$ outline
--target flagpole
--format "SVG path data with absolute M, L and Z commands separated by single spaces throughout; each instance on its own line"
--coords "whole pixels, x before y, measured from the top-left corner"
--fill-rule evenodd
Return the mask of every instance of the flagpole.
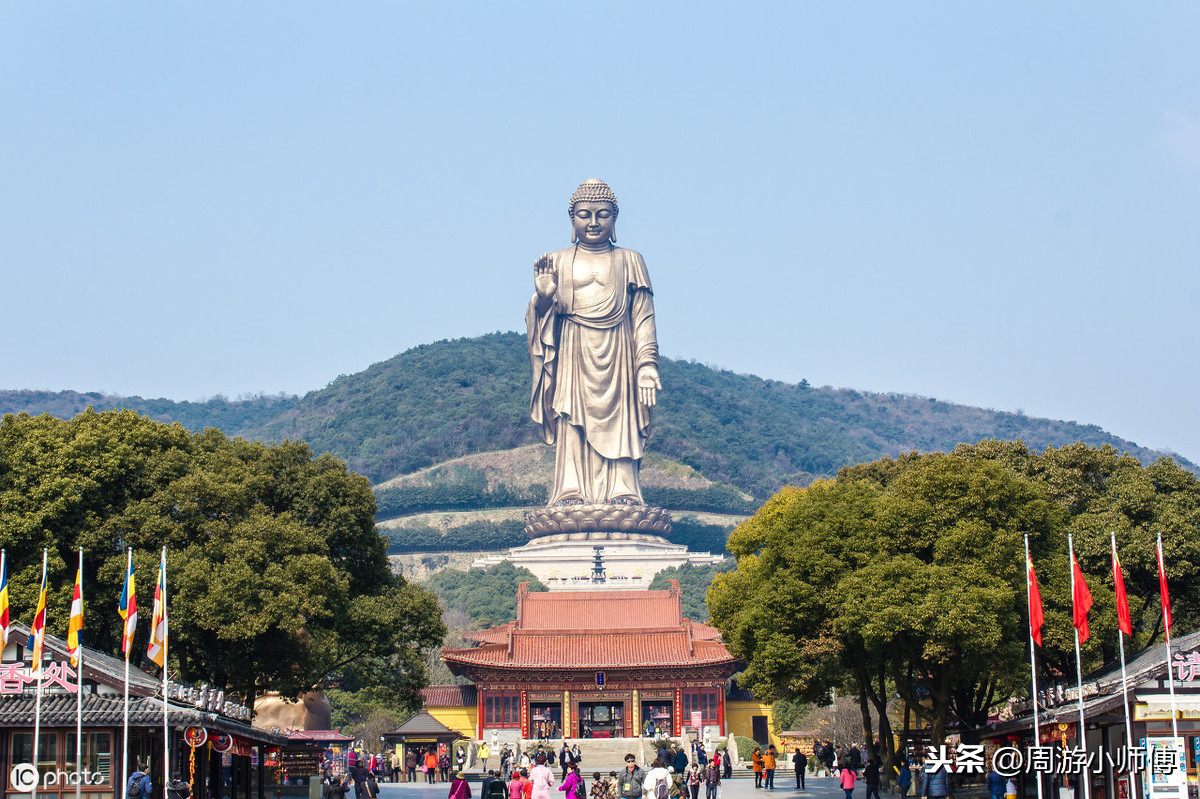
M 42 695 L 42 670 L 40 661 L 43 656 L 43 647 L 35 644 L 35 651 L 38 656 L 37 661 L 30 665 L 37 670 L 37 677 L 35 707 L 35 722 L 33 752 L 33 764 L 36 768 L 38 761 L 38 750 L 40 742 L 40 710 Z M 48 549 L 44 548 L 43 553 L 42 584 L 41 589 L 44 594 L 46 587 Z M 43 637 L 44 633 L 44 616 L 43 618 Z M 42 600 L 38 599 L 40 605 Z M 37 621 L 35 616 L 35 626 Z
M 1178 715 L 1173 676 L 1173 665 L 1171 659 L 1171 652 L 1170 621 L 1168 607 L 1164 602 L 1163 607 L 1163 614 L 1166 633 L 1166 661 L 1172 716 L 1172 736 L 1177 739 L 1179 735 L 1177 723 Z M 1165 566 L 1160 531 L 1157 535 L 1157 554 L 1160 576 L 1165 586 Z
M 128 753 L 129 731 L 129 661 L 132 644 L 131 640 L 127 645 L 125 639 L 128 633 L 128 621 L 126 617 L 122 627 L 122 643 L 124 651 L 124 714 L 122 757 L 122 783 L 121 796 L 126 798 L 128 785 Z M 127 549 L 127 561 L 126 588 L 128 588 L 128 576 L 132 570 L 132 547 Z M 128 598 L 125 611 L 128 613 Z
M 1124 633 L 1119 622 L 1118 630 L 1124 709 L 1126 732 L 1126 752 L 1133 751 L 1133 739 L 1131 719 L 1129 708 L 1128 683 L 1124 645 Z M 1110 535 L 1114 567 L 1119 565 L 1115 535 L 1115 531 L 1110 531 Z M 1136 778 L 1136 771 L 1130 767 L 1131 795 L 1141 796 L 1137 791 Z M 1114 582 L 1118 577 L 1117 568 L 1114 568 Z M 1119 576 L 1123 583 L 1123 571 Z M 1123 584 L 1120 589 L 1124 590 Z
M 80 640 L 76 653 L 77 687 L 77 766 L 76 789 L 76 799 L 80 799 L 81 794 L 83 765 L 82 730 L 82 695 L 83 653 L 82 642 Z M 81 609 L 82 611 L 82 582 L 83 550 L 80 546 L 78 572 L 79 576 Z
M 170 780 L 169 769 L 169 737 L 168 706 L 167 635 L 164 634 L 162 641 L 163 654 L 162 681 L 163 716 L 164 748 L 163 773 L 162 779 L 164 795 L 164 799 L 168 799 L 167 787 Z M 160 566 L 162 601 L 162 614 L 164 633 L 166 632 L 167 624 L 166 559 L 166 546 L 162 550 Z
M 1033 747 L 1040 746 L 1040 725 L 1038 709 L 1038 693 L 1036 675 L 1035 644 L 1033 638 L 1032 621 L 1029 626 L 1031 674 L 1031 682 L 1032 688 L 1031 699 L 1033 707 L 1034 724 Z M 1026 533 L 1024 540 L 1026 563 L 1027 607 L 1032 607 L 1032 585 L 1029 573 L 1029 566 L 1032 562 L 1030 556 L 1028 538 Z M 1040 774 L 1036 780 L 1037 785 L 1038 799 L 1042 799 L 1043 795 L 1042 780 Z
M 1081 656 L 1079 630 L 1073 623 L 1077 673 L 1078 709 L 1079 721 L 1078 738 L 1081 750 L 1086 753 L 1086 731 L 1084 711 L 1084 701 L 1082 687 Z M 1073 552 L 1073 535 L 1069 533 L 1068 540 L 1071 574 L 1071 593 L 1074 600 L 1075 594 L 1075 558 Z M 1081 777 L 1083 783 L 1085 799 L 1090 799 L 1090 777 L 1085 770 Z

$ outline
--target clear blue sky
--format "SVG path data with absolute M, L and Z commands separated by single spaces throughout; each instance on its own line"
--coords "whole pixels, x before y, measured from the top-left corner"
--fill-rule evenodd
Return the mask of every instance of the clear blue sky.
M 904 393 L 1101 425 L 1116 434 L 1200 460 L 1197 408 L 1200 289 L 1200 3 L 400 3 L 54 3 L 6 0 L 0 14 L 0 388 L 95 390 L 179 399 L 312 390 L 420 343 L 522 327 L 536 255 L 570 242 L 565 201 L 580 180 L 607 179 L 620 198 L 619 242 L 644 252 L 654 284 L 663 354 L 783 380 Z

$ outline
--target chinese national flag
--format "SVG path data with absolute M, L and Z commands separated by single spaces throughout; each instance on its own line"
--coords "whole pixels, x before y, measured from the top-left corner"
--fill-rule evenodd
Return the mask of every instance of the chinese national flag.
M 1080 643 L 1085 642 L 1090 636 L 1087 615 L 1094 603 L 1077 560 L 1073 555 L 1072 561 L 1073 577 L 1073 623 L 1079 635 Z
M 1162 546 L 1160 537 L 1157 546 L 1157 553 L 1161 599 L 1164 621 L 1168 635 L 1172 625 L 1170 605 L 1167 583 L 1165 575 L 1165 570 Z
M 1038 646 L 1042 645 L 1041 629 L 1044 622 L 1044 616 L 1040 591 L 1032 559 L 1027 554 L 1027 569 L 1029 616 L 1031 635 L 1032 639 Z
M 1112 552 L 1114 581 L 1118 619 L 1118 627 L 1125 635 L 1132 636 L 1132 625 L 1123 576 L 1123 572 L 1117 552 L 1114 539 Z

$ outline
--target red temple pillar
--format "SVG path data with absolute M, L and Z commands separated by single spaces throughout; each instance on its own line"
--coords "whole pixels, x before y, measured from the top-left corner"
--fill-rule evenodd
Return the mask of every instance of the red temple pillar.
M 717 720 L 718 727 L 722 736 L 727 736 L 728 732 L 725 721 L 725 692 L 723 687 L 718 687 Z
M 530 732 L 530 724 L 528 698 L 528 691 L 522 690 L 520 693 L 520 705 L 521 735 L 523 739 L 528 739 Z
M 477 740 L 483 740 L 482 732 L 485 721 L 484 702 L 484 693 L 481 686 L 477 690 L 477 713 L 476 736 Z

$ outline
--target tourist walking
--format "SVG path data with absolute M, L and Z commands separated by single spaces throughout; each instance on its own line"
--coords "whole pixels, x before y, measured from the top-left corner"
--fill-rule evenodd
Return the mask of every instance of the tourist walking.
M 898 796 L 902 798 L 908 796 L 910 787 L 912 783 L 912 773 L 909 761 L 907 757 L 902 757 L 897 780 L 897 788 Z
M 657 757 L 652 764 L 650 770 L 646 773 L 642 788 L 643 799 L 669 799 L 670 781 L 670 773 L 663 759 Z
M 880 764 L 877 758 L 873 756 L 868 759 L 867 764 L 863 772 L 863 777 L 866 793 L 865 799 L 880 799 L 879 791 L 880 775 Z
M 730 779 L 732 776 L 732 759 L 727 748 L 721 750 L 721 762 L 723 770 L 722 779 Z
M 530 781 L 532 785 L 532 799 L 551 799 L 552 795 L 551 790 L 555 784 L 553 778 L 553 772 L 546 763 L 547 759 L 545 752 L 539 752 L 535 758 L 535 764 L 530 773 Z
M 769 790 L 774 790 L 774 775 L 777 763 L 776 751 L 774 745 L 772 744 L 767 747 L 763 760 L 764 772 L 764 779 L 763 788 Z
M 558 790 L 564 792 L 564 799 L 584 799 L 586 794 L 582 787 L 583 780 L 577 765 L 572 762 L 563 781 Z
M 691 799 L 698 799 L 701 785 L 703 781 L 703 772 L 700 767 L 699 763 L 692 763 L 687 771 L 685 783 L 687 790 L 688 797 Z
M 996 769 L 993 762 L 988 772 L 986 779 L 989 792 L 991 799 L 1004 799 L 1006 786 L 1006 780 Z
M 487 771 L 487 763 L 491 753 L 489 748 L 485 742 L 480 744 L 480 746 L 477 752 L 482 764 L 482 770 Z
M 425 758 L 424 769 L 426 776 L 426 783 L 432 784 L 436 782 L 438 766 L 438 758 L 433 748 L 430 748 L 426 754 Z
M 932 799 L 949 796 L 950 792 L 950 778 L 946 765 L 939 765 L 935 766 L 927 766 L 923 774 L 920 789 L 920 796 Z
M 848 760 L 840 763 L 839 780 L 840 784 L 845 793 L 845 799 L 852 799 L 853 791 L 858 774 L 850 767 Z
M 793 760 L 796 778 L 796 789 L 801 790 L 805 789 L 805 775 L 807 764 L 807 757 L 798 745 L 794 752 Z
M 471 789 L 463 771 L 457 771 L 451 783 L 448 795 L 448 799 L 471 799 L 472 796 Z
M 666 765 L 673 767 L 675 774 L 682 776 L 686 771 L 689 764 L 689 757 L 681 746 L 675 750 L 673 761 Z
M 629 753 L 623 758 L 626 766 L 617 779 L 618 792 L 621 799 L 641 799 L 643 794 L 646 772 L 638 766 L 635 755 Z
M 719 799 L 721 780 L 722 782 L 722 766 L 715 760 L 705 769 L 705 795 L 706 799 Z
M 598 771 L 593 773 L 593 782 L 589 794 L 589 799 L 610 799 L 611 781 L 606 777 L 602 777 L 601 772 Z

